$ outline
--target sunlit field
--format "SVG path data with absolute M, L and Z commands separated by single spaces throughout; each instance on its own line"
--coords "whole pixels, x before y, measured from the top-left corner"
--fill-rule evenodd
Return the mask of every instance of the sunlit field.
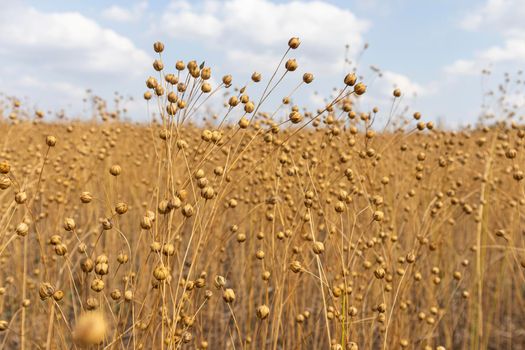
M 525 130 L 511 108 L 498 108 L 499 115 L 483 116 L 477 125 L 461 129 L 439 129 L 421 112 L 409 109 L 399 112 L 360 109 L 359 100 L 369 92 L 358 70 L 341 76 L 329 101 L 315 111 L 294 104 L 294 98 L 316 78 L 313 73 L 298 74 L 294 52 L 301 49 L 298 37 L 283 44 L 282 61 L 271 63 L 274 75 L 253 74 L 246 85 L 228 75 L 222 77 L 200 62 L 163 62 L 164 44 L 156 42 L 152 51 L 157 57 L 145 82 L 144 105 L 148 106 L 150 121 L 141 124 L 123 120 L 126 112 L 92 95 L 86 102 L 88 110 L 84 119 L 54 118 L 14 97 L 3 97 L 0 107 L 0 345 L 2 349 L 356 349 L 525 349 L 525 245 L 523 167 Z M 283 96 L 275 92 L 284 80 L 296 87 Z M 391 97 L 394 107 L 403 96 L 403 90 L 393 89 Z M 222 99 L 222 109 L 208 104 L 210 96 Z

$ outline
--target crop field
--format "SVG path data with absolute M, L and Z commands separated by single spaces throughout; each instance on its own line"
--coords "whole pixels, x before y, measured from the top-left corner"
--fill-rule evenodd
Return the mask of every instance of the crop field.
M 196 61 L 163 63 L 164 44 L 153 44 L 156 59 L 145 82 L 144 104 L 148 105 L 151 121 L 143 124 L 124 120 L 122 111 L 95 97 L 87 101 L 90 110 L 88 119 L 52 118 L 15 98 L 4 97 L 0 105 L 0 349 L 347 349 L 525 349 L 525 194 L 523 185 L 525 130 L 511 109 L 502 110 L 499 120 L 489 118 L 472 127 L 452 130 L 437 127 L 417 110 L 389 117 L 388 111 L 360 110 L 359 100 L 368 90 L 358 71 L 341 76 L 331 100 L 317 110 L 307 110 L 294 104 L 294 97 L 315 78 L 313 74 L 293 75 L 300 62 L 292 58 L 301 41 L 292 37 L 272 77 L 255 73 L 244 87 L 230 76 L 216 77 L 212 69 Z M 275 89 L 284 80 L 296 81 L 297 87 L 285 96 L 276 96 Z M 209 96 L 223 98 L 223 107 L 211 112 L 207 105 Z M 397 88 L 391 95 L 394 104 L 404 93 Z M 256 85 L 263 92 L 251 94 Z

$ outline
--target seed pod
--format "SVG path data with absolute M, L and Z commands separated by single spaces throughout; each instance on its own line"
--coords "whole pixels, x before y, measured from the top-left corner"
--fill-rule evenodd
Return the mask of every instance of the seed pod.
M 22 192 L 17 192 L 15 195 L 15 200 L 17 204 L 23 204 L 25 203 L 27 199 L 27 195 L 26 192 L 20 191 Z
M 111 230 L 113 226 L 111 220 L 107 218 L 104 218 L 102 221 L 102 226 L 103 230 Z
M 55 146 L 57 141 L 56 137 L 50 135 L 46 137 L 46 142 L 47 146 L 52 147 L 54 147 Z
M 72 218 L 65 218 L 64 221 L 63 226 L 66 231 L 74 231 L 76 227 L 76 224 L 74 219 Z
M 262 305 L 258 307 L 256 311 L 257 317 L 262 320 L 266 319 L 268 316 L 270 312 L 270 310 L 268 306 L 266 305 Z
M 351 341 L 346 344 L 346 349 L 349 350 L 359 350 L 359 348 L 357 344 L 357 343 Z
M 215 195 L 215 193 L 214 189 L 210 186 L 205 186 L 201 191 L 201 196 L 206 199 L 209 200 L 213 199 Z
M 146 86 L 151 89 L 157 88 L 158 84 L 157 80 L 153 77 L 149 77 L 146 81 Z
M 152 228 L 152 221 L 148 216 L 144 216 L 141 220 L 140 225 L 141 228 L 145 230 L 148 230 Z
M 10 187 L 11 183 L 11 181 L 7 176 L 4 176 L 0 177 L 0 190 L 4 190 Z
M 415 262 L 416 258 L 415 254 L 413 253 L 408 253 L 406 257 L 406 261 L 409 263 L 411 263 Z
M 149 210 L 147 210 L 145 216 L 148 217 L 151 221 L 155 221 L 156 217 L 155 213 L 153 211 Z
M 92 271 L 94 267 L 94 263 L 92 259 L 88 258 L 83 258 L 81 261 L 80 265 L 83 272 L 88 273 Z
M 86 301 L 88 311 L 89 310 L 94 310 L 99 307 L 99 303 L 98 299 L 92 297 L 88 297 Z
M 386 304 L 384 303 L 379 303 L 381 304 L 377 305 L 376 310 L 380 313 L 384 313 L 386 310 Z
M 291 37 L 288 42 L 288 46 L 292 49 L 297 49 L 299 47 L 300 43 L 300 42 L 299 38 L 295 37 Z
M 55 290 L 53 286 L 49 283 L 46 282 L 42 282 L 39 287 L 39 295 L 41 300 L 43 301 L 50 297 L 54 294 Z
M 160 242 L 159 242 L 153 241 L 150 246 L 150 250 L 155 253 L 159 253 L 160 252 L 162 247 L 161 246 Z
M 157 53 L 159 53 L 163 52 L 164 48 L 164 44 L 162 42 L 158 41 L 153 44 L 154 51 Z
M 292 111 L 289 116 L 290 121 L 294 124 L 300 123 L 304 118 L 303 117 L 298 111 Z
M 110 294 L 111 298 L 116 301 L 120 299 L 122 295 L 119 289 L 114 289 Z
M 375 211 L 373 214 L 373 219 L 374 221 L 378 221 L 378 222 L 382 221 L 384 217 L 384 213 L 381 211 Z
M 346 75 L 344 79 L 344 83 L 348 86 L 354 86 L 357 80 L 357 76 L 353 73 L 350 73 Z
M 321 242 L 318 241 L 314 242 L 312 249 L 314 253 L 314 254 L 319 255 L 323 253 L 325 249 L 324 244 Z
M 309 84 L 314 80 L 314 75 L 311 73 L 304 73 L 303 77 L 303 81 L 304 83 Z
M 366 91 L 366 87 L 363 83 L 359 82 L 361 83 L 357 83 L 354 87 L 354 93 L 359 96 L 359 95 L 363 95 Z
M 215 129 L 212 133 L 212 137 L 211 141 L 215 143 L 217 143 L 220 139 L 221 141 L 222 135 L 222 133 L 220 131 L 216 130 Z
M 153 64 L 153 68 L 157 71 L 162 71 L 164 67 L 163 62 L 161 60 L 157 59 L 155 60 L 154 60 Z
M 515 149 L 508 149 L 505 154 L 505 155 L 508 159 L 512 159 L 516 158 L 517 154 L 517 150 Z
M 299 273 L 302 269 L 302 266 L 300 262 L 298 261 L 294 261 L 290 263 L 289 267 L 291 271 L 295 273 Z
M 264 271 L 262 274 L 262 278 L 264 281 L 268 281 L 270 279 L 271 275 L 270 271 Z
M 128 210 L 128 205 L 126 203 L 122 202 L 118 203 L 117 204 L 115 207 L 115 211 L 120 215 L 121 215 L 125 214 Z
M 386 273 L 384 269 L 383 268 L 379 268 L 374 271 L 375 278 L 376 277 L 378 279 L 382 279 L 384 278 Z
M 92 193 L 85 191 L 83 193 L 82 191 L 80 198 L 81 202 L 85 204 L 90 203 L 93 199 Z
M 358 311 L 356 307 L 353 306 L 348 309 L 348 315 L 352 317 L 356 316 L 358 313 Z
M 215 277 L 214 284 L 217 289 L 220 289 L 224 287 L 226 283 L 226 279 L 222 276 L 218 275 Z
M 160 201 L 158 206 L 158 210 L 160 214 L 165 214 L 169 213 L 172 209 L 172 206 L 171 206 L 169 201 L 167 200 L 164 200 Z
M 100 292 L 104 289 L 104 285 L 105 285 L 102 279 L 95 278 L 92 282 L 91 285 L 91 289 L 96 292 Z
M 168 268 L 163 265 L 162 265 L 155 267 L 153 274 L 155 278 L 159 281 L 163 281 L 164 280 L 169 276 L 169 272 Z
M 235 298 L 235 294 L 233 290 L 234 289 L 228 288 L 223 293 L 223 299 L 226 303 L 230 303 L 234 302 Z
M 206 285 L 206 280 L 203 278 L 198 278 L 195 282 L 195 287 L 199 289 L 205 287 Z
M 3 161 L 1 162 L 0 163 L 0 174 L 8 174 L 10 170 L 10 165 L 7 161 Z
M 95 265 L 95 273 L 102 276 L 103 275 L 107 275 L 109 272 L 109 265 L 105 262 L 100 262 Z
M 295 71 L 298 67 L 297 61 L 294 59 L 290 59 L 285 63 L 285 67 L 287 71 Z
M 95 262 L 98 263 L 108 263 L 109 259 L 105 254 L 102 254 L 98 256 L 97 257 Z
M 55 301 L 57 301 L 57 302 L 62 300 L 64 296 L 64 292 L 61 290 L 56 290 L 53 294 L 53 296 L 52 296 Z
M 178 106 L 174 103 L 168 103 L 166 107 L 166 112 L 169 114 L 167 115 L 174 116 L 176 114 Z
M 238 123 L 238 124 L 241 129 L 245 129 L 249 126 L 249 122 L 250 123 L 248 119 L 244 117 L 241 117 L 241 118 Z
M 251 113 L 255 110 L 255 106 L 253 102 L 252 101 L 248 101 L 245 105 L 244 108 L 245 112 L 249 114 L 250 113 Z
M 162 248 L 162 253 L 166 256 L 173 256 L 175 252 L 175 248 L 173 244 L 169 243 L 165 244 L 164 244 Z
M 236 238 L 237 242 L 242 243 L 246 241 L 246 235 L 243 233 L 239 233 Z
M 16 234 L 19 236 L 23 237 L 27 235 L 29 231 L 29 227 L 25 222 L 21 222 L 23 223 L 18 224 L 15 230 Z
M 189 217 L 193 216 L 194 212 L 194 211 L 193 207 L 190 204 L 186 204 L 182 209 L 182 213 L 185 217 L 189 218 Z
M 54 249 L 56 254 L 59 256 L 64 256 L 67 252 L 67 246 L 65 244 L 59 243 L 61 244 L 57 244 Z
M 179 60 L 179 61 L 176 62 L 175 66 L 178 71 L 181 71 L 185 69 L 185 64 L 184 62 Z
M 224 77 L 223 75 L 222 81 L 225 86 L 228 87 L 232 84 L 232 76 L 230 75 L 225 75 Z
M 211 78 L 211 68 L 209 67 L 204 67 L 201 71 L 201 77 L 203 80 L 207 80 Z
M 210 93 L 212 90 L 211 84 L 210 84 L 206 82 L 201 85 L 201 91 L 204 93 Z
M 127 263 L 129 259 L 128 255 L 126 253 L 122 253 L 122 252 L 118 254 L 117 259 L 118 263 L 123 264 Z
M 119 176 L 121 174 L 122 170 L 122 168 L 118 165 L 112 165 L 109 171 L 111 175 L 115 176 Z

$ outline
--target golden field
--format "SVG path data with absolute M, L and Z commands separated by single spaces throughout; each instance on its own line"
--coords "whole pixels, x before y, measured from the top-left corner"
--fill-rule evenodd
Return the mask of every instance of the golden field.
M 262 103 L 286 75 L 291 75 L 299 64 L 286 56 L 300 45 L 293 38 L 272 79 L 265 80 L 255 73 L 247 86 L 235 90 L 228 75 L 215 88 L 210 85 L 211 68 L 179 61 L 171 74 L 160 58 L 155 61 L 145 97 L 154 118 L 150 124 L 122 122 L 120 110 L 112 110 L 100 99 L 92 99 L 94 121 L 57 120 L 50 122 L 13 98 L 3 101 L 0 131 L 0 345 L 4 349 L 377 349 L 522 349 L 525 343 L 524 291 L 525 267 L 523 161 L 525 129 L 517 124 L 500 122 L 454 131 L 440 130 L 418 113 L 390 122 L 386 128 L 375 126 L 376 111 L 359 110 L 357 102 L 367 89 L 355 73 L 342 78 L 335 98 L 316 112 L 307 112 L 293 104 L 294 89 L 273 115 Z M 224 110 L 213 116 L 204 110 L 207 95 L 226 92 Z M 251 84 L 267 85 L 260 99 L 250 95 Z M 314 79 L 306 73 L 298 87 Z M 156 42 L 154 49 L 160 56 L 164 46 Z M 403 93 L 395 89 L 394 102 Z

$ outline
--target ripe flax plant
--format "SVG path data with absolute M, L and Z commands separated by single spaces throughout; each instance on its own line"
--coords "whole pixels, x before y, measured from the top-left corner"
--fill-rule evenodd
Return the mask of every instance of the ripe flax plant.
M 485 246 L 487 231 L 488 216 L 489 214 L 486 206 L 490 199 L 487 189 L 487 183 L 490 183 L 492 173 L 492 169 L 495 147 L 495 136 L 493 136 L 490 144 L 490 148 L 485 161 L 485 165 L 482 182 L 480 186 L 480 203 L 478 211 L 478 218 L 476 230 L 476 294 L 477 298 L 476 300 L 475 313 L 477 320 L 473 327 L 473 333 L 472 337 L 474 340 L 472 343 L 472 349 L 485 347 L 483 333 L 484 326 L 483 321 L 483 281 L 485 252 Z
M 424 113 L 402 108 L 403 90 L 393 87 L 391 107 L 386 111 L 364 105 L 361 96 L 368 90 L 358 71 L 350 68 L 316 111 L 298 106 L 296 99 L 315 85 L 314 73 L 301 71 L 301 60 L 293 59 L 302 43 L 293 37 L 268 77 L 255 71 L 244 85 L 229 73 L 216 80 L 214 69 L 195 61 L 166 62 L 162 42 L 153 45 L 156 56 L 144 95 L 152 121 L 144 125 L 127 121 L 126 98 L 116 95 L 114 105 L 88 92 L 85 105 L 91 120 L 77 121 L 60 112 L 51 121 L 47 112 L 36 110 L 12 97 L 0 97 L 0 134 L 10 136 L 0 144 L 0 348 L 147 349 L 420 349 L 519 348 L 525 339 L 521 335 L 525 257 L 522 214 L 525 205 L 522 168 L 525 131 L 519 117 L 519 106 L 505 104 L 482 115 L 479 125 L 453 130 L 441 129 L 425 119 Z M 211 104 L 212 99 L 221 100 L 223 107 Z M 500 88 L 500 95 L 513 86 Z

